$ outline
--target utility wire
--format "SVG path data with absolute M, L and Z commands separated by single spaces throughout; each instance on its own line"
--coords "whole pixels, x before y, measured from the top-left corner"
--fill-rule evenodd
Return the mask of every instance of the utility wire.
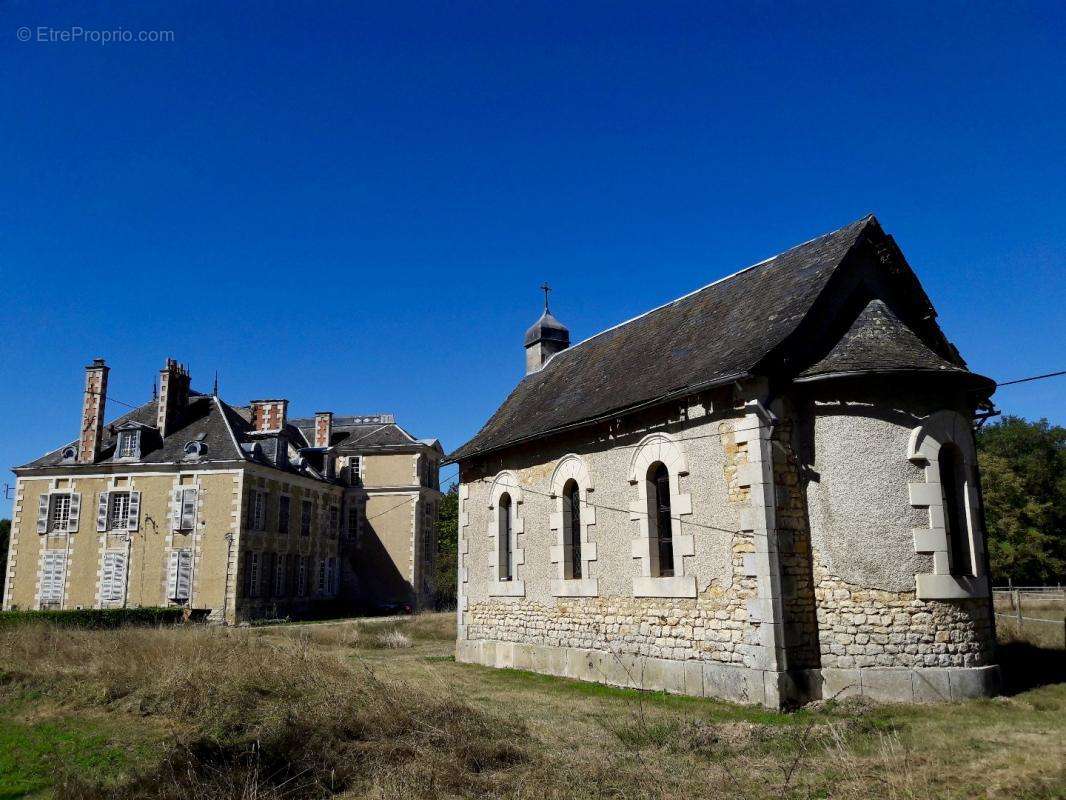
M 366 521 L 382 516 L 396 509 L 409 504 L 409 500 L 405 499 L 399 503 L 375 514 L 365 517 Z M 459 473 L 457 470 L 456 473 L 445 480 L 449 481 L 458 477 Z
M 1011 385 L 1029 382 L 1059 376 L 1066 375 L 1066 370 L 1065 370 L 1039 375 L 1008 381 L 997 383 L 997 387 L 1001 387 Z
M 135 410 L 141 407 L 127 403 L 114 397 L 109 394 L 105 394 L 99 395 L 95 390 L 90 389 L 86 392 L 91 396 L 101 396 L 104 401 L 114 402 Z
M 679 524 L 683 526 L 689 526 L 721 532 L 734 534 L 740 532 L 736 529 L 730 529 L 683 520 L 678 517 L 671 517 L 678 519 Z M 622 513 L 628 516 L 634 513 L 641 515 L 650 516 L 647 511 L 639 511 L 633 512 L 628 509 L 623 509 L 585 501 L 584 504 L 587 507 Z M 528 492 L 552 499 L 553 495 L 535 490 L 525 486 L 521 486 L 520 489 L 523 493 Z M 472 482 L 476 483 L 489 482 L 487 478 L 479 478 Z

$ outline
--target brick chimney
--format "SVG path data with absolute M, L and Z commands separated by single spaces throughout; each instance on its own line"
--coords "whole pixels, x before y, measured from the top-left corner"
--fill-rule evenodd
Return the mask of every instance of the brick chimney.
M 314 439 L 313 446 L 317 448 L 324 448 L 329 447 L 332 435 L 332 428 L 333 412 L 316 412 L 315 416 Z
M 181 416 L 189 401 L 190 375 L 186 368 L 171 358 L 167 358 L 163 369 L 161 370 L 156 423 L 162 437 L 166 437 L 170 433 L 179 425 Z
M 272 399 L 270 400 L 254 400 L 250 402 L 252 427 L 255 432 L 280 432 L 285 426 L 287 422 L 287 407 L 288 401 L 283 399 Z
M 84 394 L 79 444 L 78 463 L 94 464 L 100 451 L 103 427 L 109 368 L 107 367 L 103 358 L 95 358 L 92 364 L 86 366 L 86 381 Z

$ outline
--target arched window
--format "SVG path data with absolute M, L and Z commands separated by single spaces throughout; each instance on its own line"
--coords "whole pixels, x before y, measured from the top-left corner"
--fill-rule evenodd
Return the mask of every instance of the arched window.
M 673 536 L 671 514 L 669 472 L 663 463 L 657 462 L 649 468 L 647 477 L 648 485 L 647 489 L 649 521 L 649 531 L 653 540 L 653 557 L 657 555 L 657 564 L 653 562 L 653 576 L 658 577 L 673 577 L 674 570 Z
M 513 562 L 511 540 L 511 499 L 509 493 L 505 493 L 500 496 L 498 503 L 498 530 L 499 582 L 511 581 L 513 577 L 512 566 Z
M 974 576 L 972 552 L 965 505 L 965 479 L 962 456 L 957 446 L 951 443 L 941 445 L 939 456 L 939 475 L 943 499 L 945 530 L 947 536 L 949 549 L 950 573 L 955 576 Z
M 571 479 L 565 485 L 563 495 L 564 552 L 565 575 L 566 579 L 580 579 L 582 574 L 580 490 L 576 480 Z

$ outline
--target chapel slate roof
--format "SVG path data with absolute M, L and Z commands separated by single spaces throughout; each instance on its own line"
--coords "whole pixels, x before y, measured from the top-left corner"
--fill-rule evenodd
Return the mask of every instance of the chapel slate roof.
M 932 350 L 879 299 L 873 299 L 863 309 L 847 331 L 824 357 L 800 373 L 800 379 L 826 375 L 905 371 L 918 372 L 944 372 L 969 373 L 966 369 L 947 360 Z
M 770 360 L 806 319 L 848 254 L 864 239 L 883 244 L 891 241 L 871 214 L 838 230 L 822 235 L 597 335 L 551 357 L 539 371 L 526 375 L 476 436 L 447 457 L 446 462 L 455 462 L 680 396 L 745 377 Z M 880 325 L 902 361 L 918 359 L 918 350 L 905 335 Z M 849 351 L 854 359 L 863 354 L 861 343 L 869 340 L 869 330 L 856 331 Z M 915 279 L 916 291 L 925 297 Z

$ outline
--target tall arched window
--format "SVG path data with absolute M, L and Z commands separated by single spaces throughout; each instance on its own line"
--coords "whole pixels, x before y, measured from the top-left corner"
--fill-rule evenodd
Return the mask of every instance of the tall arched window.
M 564 487 L 563 514 L 565 556 L 564 561 L 565 569 L 564 574 L 567 579 L 580 579 L 582 575 L 580 490 L 576 481 L 571 478 Z
M 509 494 L 505 493 L 500 496 L 498 503 L 498 531 L 499 581 L 504 582 L 512 580 L 513 576 L 512 566 L 513 562 L 511 540 L 511 499 Z
M 652 550 L 657 556 L 657 565 L 653 563 L 653 574 L 657 577 L 672 577 L 674 573 L 673 537 L 671 513 L 669 473 L 664 464 L 656 461 L 649 469 L 647 479 L 648 483 L 649 531 L 656 544 Z
M 965 476 L 963 470 L 963 460 L 957 446 L 952 443 L 948 443 L 941 446 L 939 454 L 939 475 L 943 497 L 944 519 L 949 548 L 950 574 L 957 576 L 974 576 L 972 552 L 965 505 Z

